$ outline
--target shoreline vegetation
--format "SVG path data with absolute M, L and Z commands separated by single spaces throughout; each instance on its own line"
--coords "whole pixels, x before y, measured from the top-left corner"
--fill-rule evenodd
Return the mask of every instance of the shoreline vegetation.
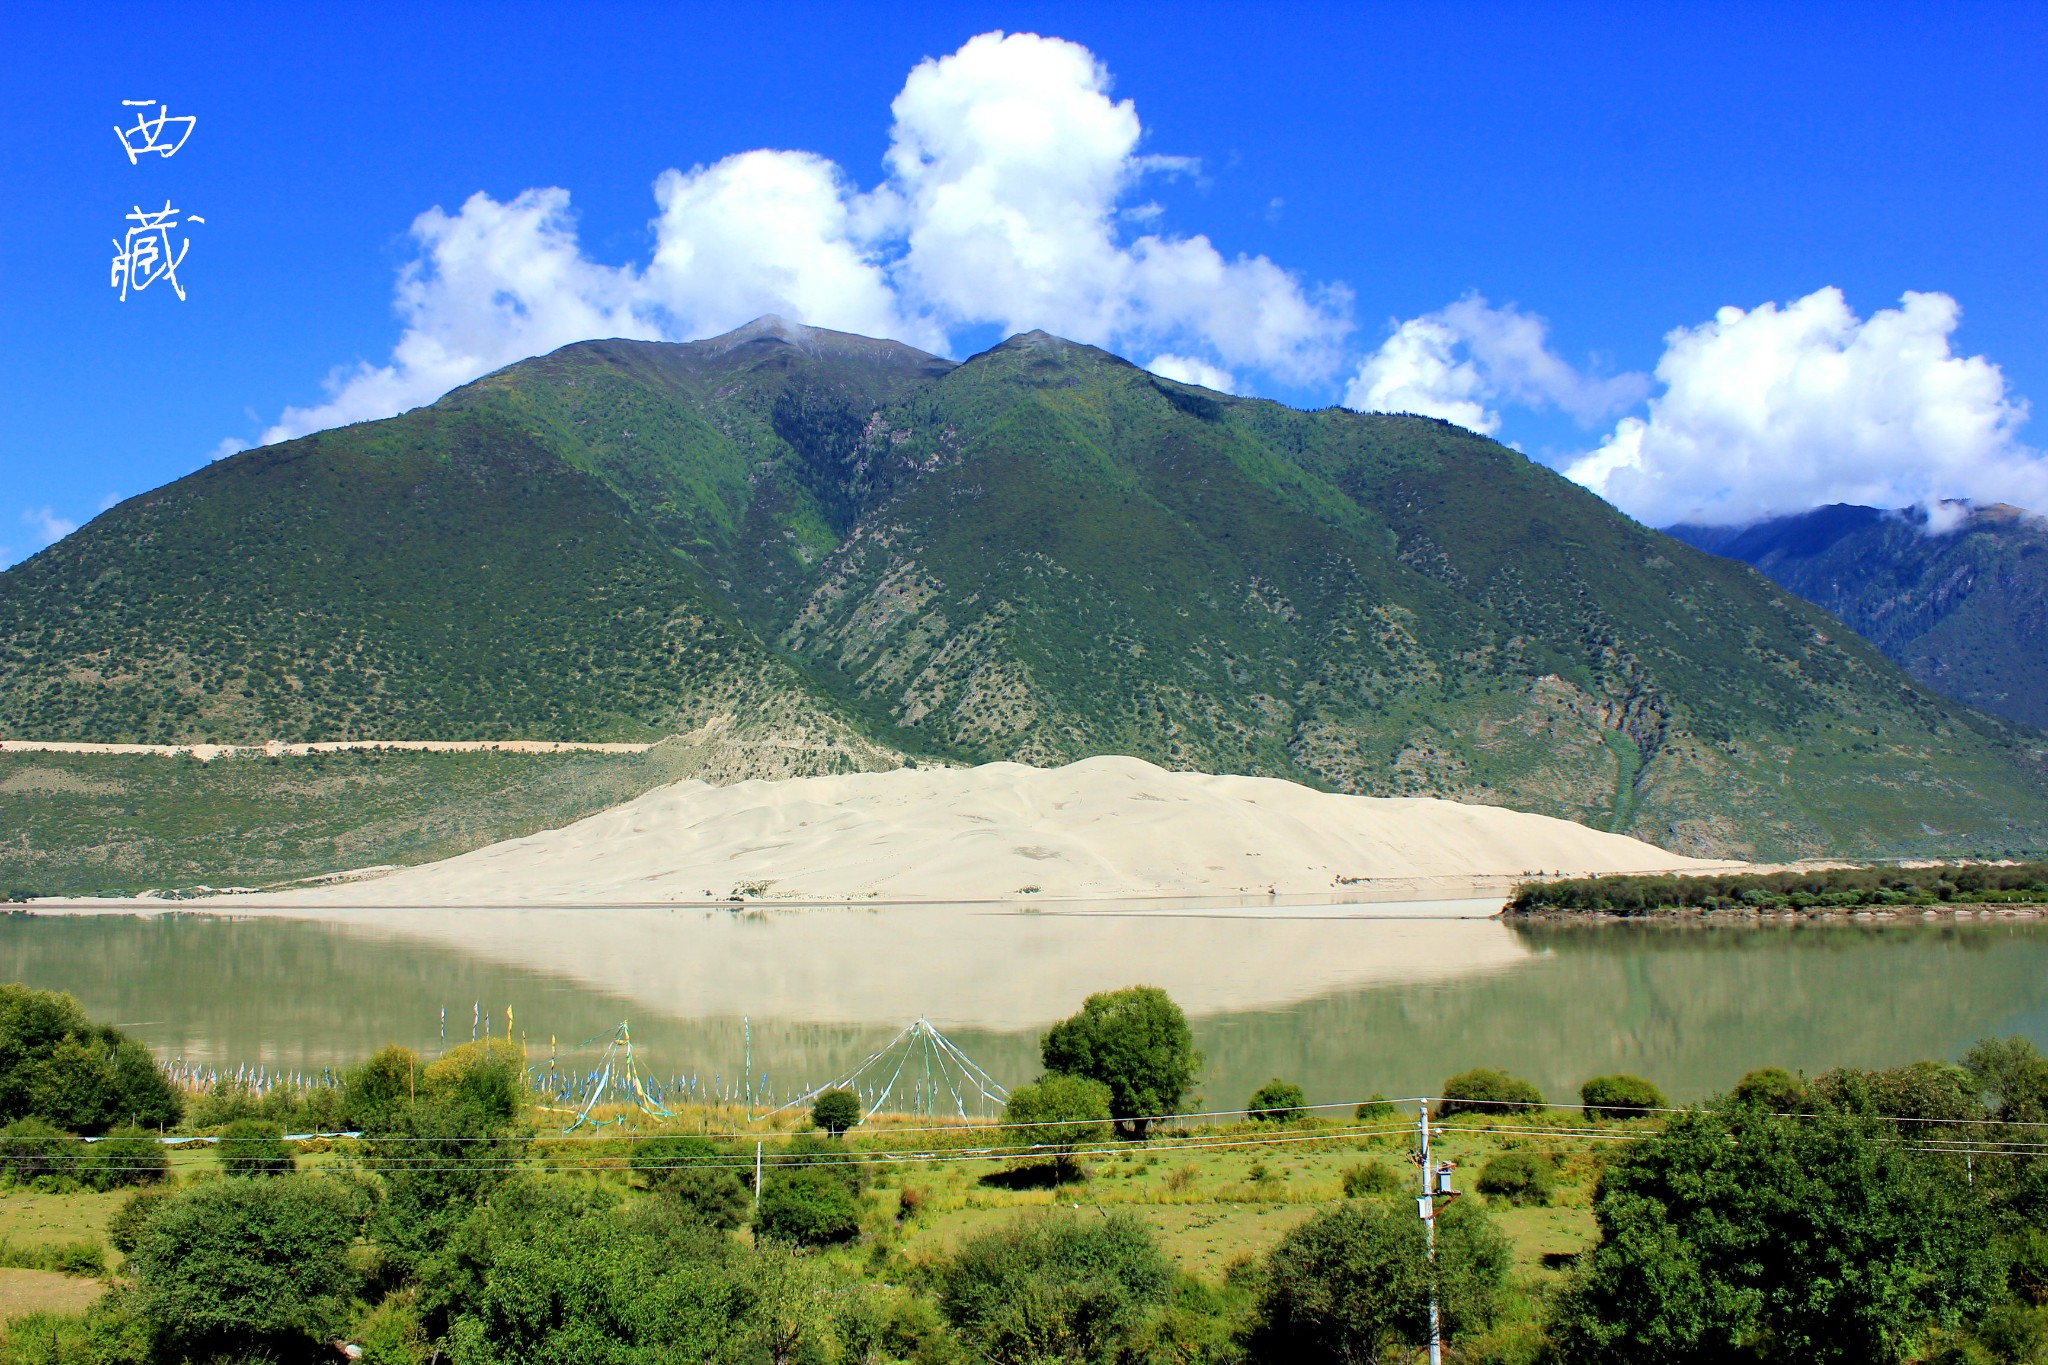
M 1724 918 L 1728 919 L 2038 918 L 2048 911 L 2048 860 L 1992 864 L 1946 865 L 1687 875 L 1620 875 L 1521 883 L 1515 888 L 1501 914 L 1508 919 L 1571 919 Z
M 1653 1081 L 1623 1073 L 1588 1078 L 1572 1103 L 1487 1066 L 1448 1077 L 1429 1105 L 1429 1175 L 1415 1170 L 1416 1100 L 1309 1105 L 1299 1086 L 1276 1076 L 1232 1110 L 1187 1114 L 1203 1064 L 1179 1006 L 1154 987 L 1098 993 L 1041 1038 L 1045 1075 L 1012 1090 L 1000 1120 L 969 1126 L 930 1115 L 866 1115 L 850 1090 L 825 1090 L 770 1129 L 719 1127 L 730 1113 L 590 1110 L 567 1132 L 529 1084 L 523 1048 L 488 1038 L 429 1059 L 389 1046 L 320 1088 L 255 1095 L 231 1083 L 180 1096 L 80 1058 L 138 1047 L 61 996 L 0 985 L 0 1264 L 35 1267 L 40 1309 L 0 1309 L 0 1365 L 152 1365 L 349 1358 L 371 1365 L 804 1361 L 822 1365 L 1239 1365 L 1413 1359 L 1440 1305 L 1449 1359 L 1468 1365 L 1613 1365 L 1658 1359 L 2021 1365 L 2048 1350 L 2048 1156 L 2034 1135 L 2048 1117 L 2048 1060 L 2023 1038 L 1981 1040 L 1958 1060 L 1797 1076 L 1765 1066 L 1709 1101 L 1673 1108 Z M 165 1152 L 148 1127 L 218 1140 Z M 34 1206 L 36 1236 L 15 1247 L 16 1204 Z M 1416 1184 L 1429 1181 L 1434 1250 L 1417 1214 Z M 290 1142 L 293 1128 L 331 1126 L 350 1136 Z M 118 1159 L 88 1157 L 81 1135 L 120 1145 Z M 81 1307 L 80 1281 L 104 1286 Z

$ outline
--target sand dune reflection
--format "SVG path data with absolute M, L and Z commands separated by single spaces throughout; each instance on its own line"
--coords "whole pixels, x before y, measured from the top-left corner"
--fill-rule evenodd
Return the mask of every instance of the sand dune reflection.
M 938 905 L 731 911 L 654 908 L 581 911 L 446 909 L 298 913 L 368 938 L 410 940 L 572 980 L 673 1017 L 765 1016 L 803 1023 L 896 1023 L 921 1014 L 943 1027 L 1003 1031 L 1033 1028 L 1068 1013 L 1088 992 L 1140 982 L 1163 986 L 1195 1016 L 1278 1007 L 1375 984 L 1430 982 L 1506 970 L 1531 958 L 1530 950 L 1497 920 L 1449 916 L 1484 914 L 1498 902 L 1443 902 L 1400 907 L 1405 917 L 1358 916 L 1359 907 L 1242 912 L 1160 909 L 1025 914 L 983 906 Z

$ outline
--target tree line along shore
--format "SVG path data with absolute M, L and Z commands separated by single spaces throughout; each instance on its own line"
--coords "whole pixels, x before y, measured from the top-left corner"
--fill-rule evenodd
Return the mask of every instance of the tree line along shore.
M 791 1128 L 738 1130 L 731 1115 L 699 1110 L 565 1134 L 537 1103 L 520 1049 L 501 1038 L 464 1044 L 431 1061 L 390 1046 L 323 1087 L 253 1094 L 229 1080 L 187 1097 L 120 1031 L 92 1023 L 70 998 L 7 985 L 0 993 L 0 1212 L 19 1205 L 78 1232 L 67 1240 L 0 1238 L 0 1262 L 103 1285 L 89 1308 L 13 1315 L 0 1331 L 0 1365 L 192 1365 L 225 1361 L 511 1362 L 1126 1363 L 1395 1362 L 1423 1349 L 1434 1303 L 1452 1362 L 1780 1361 L 2020 1362 L 2048 1353 L 2048 1059 L 2022 1038 L 1983 1040 L 1959 1060 L 1804 1077 L 1760 1068 L 1712 1099 L 1679 1107 L 1639 1076 L 1591 1077 L 1572 1104 L 1553 1104 L 1526 1081 L 1483 1067 L 1447 1079 L 1429 1100 L 1310 1106 L 1299 1087 L 1275 1077 L 1231 1112 L 1185 1116 L 1202 1063 L 1180 1008 L 1153 987 L 1100 993 L 1042 1037 L 1044 1075 L 1013 1091 L 1000 1121 L 982 1125 L 865 1113 L 849 1091 L 822 1091 Z M 1411 1159 L 1424 1121 L 1432 1136 L 1434 1249 L 1417 1210 L 1424 1179 Z
M 1787 914 L 1810 916 L 1988 911 L 2038 915 L 2048 903 L 2048 861 L 1901 867 L 1871 867 L 1749 873 L 1618 875 L 1522 882 L 1514 889 L 1503 912 L 1511 916 L 1593 916 L 1615 918 L 1724 914 L 1734 915 Z

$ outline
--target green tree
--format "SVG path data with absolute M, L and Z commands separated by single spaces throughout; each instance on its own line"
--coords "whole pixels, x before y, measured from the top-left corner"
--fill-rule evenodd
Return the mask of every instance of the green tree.
M 973 1237 L 935 1267 L 934 1282 L 942 1313 L 983 1358 L 999 1365 L 1037 1365 L 1041 1362 L 1105 1362 L 1118 1359 L 1133 1345 L 1142 1327 L 1169 1298 L 1175 1275 L 1150 1226 L 1126 1214 L 1080 1219 L 1057 1213 L 1051 1217 L 1022 1219 Z
M 160 1184 L 139 1189 L 129 1196 L 108 1220 L 107 1241 L 124 1256 L 132 1255 L 148 1222 L 156 1213 L 178 1197 L 178 1191 Z
M 1778 1113 L 1798 1113 L 1807 1107 L 1809 1099 L 1805 1082 L 1781 1068 L 1767 1067 L 1755 1069 L 1744 1074 L 1731 1090 L 1730 1097 L 1736 1103 Z
M 0 1173 L 9 1183 L 26 1184 L 41 1179 L 73 1175 L 85 1145 L 70 1134 L 39 1118 L 21 1118 L 0 1129 Z
M 1089 995 L 1078 1014 L 1055 1025 L 1041 1040 L 1042 1063 L 1048 1072 L 1084 1076 L 1109 1087 L 1111 1114 L 1124 1137 L 1142 1137 L 1152 1117 L 1175 1112 L 1200 1070 L 1203 1058 L 1195 1048 L 1185 1014 L 1164 991 L 1147 985 Z
M 0 984 L 0 1123 L 35 1116 L 76 1134 L 94 1135 L 123 1124 L 156 1127 L 176 1124 L 182 1115 L 182 1101 L 144 1046 L 110 1027 L 94 1025 L 71 996 L 36 990 L 16 984 Z
M 755 1231 L 761 1237 L 802 1246 L 824 1246 L 852 1240 L 860 1233 L 860 1201 L 846 1182 L 824 1168 L 798 1167 L 782 1171 L 765 1181 L 755 1220 Z
M 1506 1151 L 1491 1157 L 1482 1168 L 1475 1186 L 1480 1193 L 1512 1204 L 1541 1206 L 1549 1203 L 1552 1195 L 1551 1168 L 1547 1158 L 1527 1151 Z
M 2037 1126 L 2048 1122 L 2048 1060 L 2025 1038 L 1982 1039 L 1963 1055 L 1962 1065 L 1972 1081 L 1976 1099 L 1989 1122 L 1982 1135 L 1991 1141 L 2008 1144 L 2004 1155 L 1979 1157 L 1982 1186 L 2008 1231 L 2021 1238 L 2048 1227 L 2048 1157 L 2038 1154 L 2041 1129 Z
M 821 1267 L 771 1246 L 753 1251 L 657 1199 L 623 1205 L 601 1188 L 552 1178 L 524 1176 L 506 1182 L 456 1230 L 445 1250 L 422 1265 L 419 1317 L 430 1335 L 446 1337 L 452 1358 L 464 1365 L 639 1365 L 667 1361 L 761 1362 L 829 1359 L 834 1292 Z
M 77 1167 L 79 1180 L 90 1189 L 106 1191 L 126 1186 L 151 1184 L 163 1180 L 168 1173 L 170 1161 L 163 1144 L 154 1136 L 134 1128 L 116 1130 L 85 1146 Z
M 1443 1084 L 1438 1116 L 1445 1117 L 1461 1113 L 1485 1115 L 1504 1115 L 1541 1109 L 1545 1102 L 1542 1093 L 1531 1083 L 1494 1068 L 1475 1068 L 1450 1077 Z
M 175 1359 L 224 1357 L 309 1359 L 349 1322 L 356 1279 L 347 1257 L 363 1218 L 359 1193 L 343 1181 L 295 1176 L 268 1180 L 229 1179 L 204 1183 L 153 1211 L 142 1228 L 127 1266 L 137 1282 L 132 1309 Z
M 1100 1144 L 1108 1139 L 1112 1097 L 1108 1086 L 1099 1081 L 1075 1075 L 1052 1074 L 1012 1091 L 1004 1109 L 1005 1143 L 1024 1150 L 1032 1157 L 1050 1157 L 1058 1180 L 1072 1179 L 1081 1173 L 1076 1149 Z
M 816 1097 L 811 1110 L 812 1121 L 816 1127 L 836 1137 L 860 1123 L 862 1118 L 859 1100 L 851 1090 L 837 1088 L 826 1090 Z
M 634 1144 L 629 1160 L 632 1169 L 640 1175 L 649 1190 L 675 1203 L 679 1209 L 719 1230 L 730 1230 L 743 1225 L 752 1202 L 748 1181 L 739 1168 L 741 1159 L 735 1154 L 722 1152 L 707 1139 L 691 1136 L 661 1136 Z
M 1453 1203 L 1439 1212 L 1437 1255 L 1432 1265 L 1425 1229 L 1409 1203 L 1349 1202 L 1311 1218 L 1288 1233 L 1264 1262 L 1245 1344 L 1255 1362 L 1323 1362 L 1357 1365 L 1400 1359 L 1427 1342 L 1429 1302 L 1433 1288 L 1438 1295 L 1445 1339 L 1484 1328 L 1496 1316 L 1511 1256 L 1505 1239 L 1477 1207 Z
M 1663 1109 L 1667 1104 L 1666 1097 L 1652 1082 L 1626 1073 L 1592 1078 L 1582 1085 L 1580 1095 L 1582 1106 L 1590 1117 L 1611 1120 L 1623 1120 L 1640 1117 L 1649 1111 Z
M 1259 1088 L 1247 1101 L 1246 1110 L 1249 1117 L 1255 1120 L 1283 1123 L 1297 1121 L 1307 1114 L 1305 1093 L 1299 1085 L 1275 1077 Z
M 219 1160 L 223 1172 L 232 1176 L 267 1176 L 292 1174 L 296 1167 L 293 1148 L 284 1138 L 282 1125 L 259 1118 L 243 1118 L 228 1124 L 222 1133 L 219 1145 Z
M 1903 1150 L 1884 1123 L 1843 1113 L 1787 1118 L 1755 1105 L 1731 1101 L 1675 1116 L 1660 1135 L 1633 1143 L 1609 1161 L 1594 1201 L 1601 1237 L 1561 1301 L 1554 1330 L 1564 1359 L 1587 1362 L 1852 1361 L 1899 1361 L 1928 1329 L 1952 1325 L 1982 1310 L 2003 1287 L 1990 1219 L 1978 1192 L 1945 1163 Z

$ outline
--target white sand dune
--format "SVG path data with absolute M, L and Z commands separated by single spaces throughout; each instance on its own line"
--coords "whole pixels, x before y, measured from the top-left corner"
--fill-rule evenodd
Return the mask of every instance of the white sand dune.
M 1707 868 L 1712 865 L 1555 818 L 1426 798 L 1367 798 L 1323 793 L 1282 780 L 1172 772 L 1130 757 L 1097 757 L 1052 770 L 1001 762 L 974 768 L 916 769 L 714 785 L 680 782 L 564 828 L 498 844 L 443 861 L 338 885 L 232 898 L 235 905 L 471 906 L 673 904 L 725 899 L 938 902 L 1166 897 L 1328 896 L 1381 887 L 1380 899 L 1499 893 L 1515 877 L 1539 871 L 1579 874 Z

